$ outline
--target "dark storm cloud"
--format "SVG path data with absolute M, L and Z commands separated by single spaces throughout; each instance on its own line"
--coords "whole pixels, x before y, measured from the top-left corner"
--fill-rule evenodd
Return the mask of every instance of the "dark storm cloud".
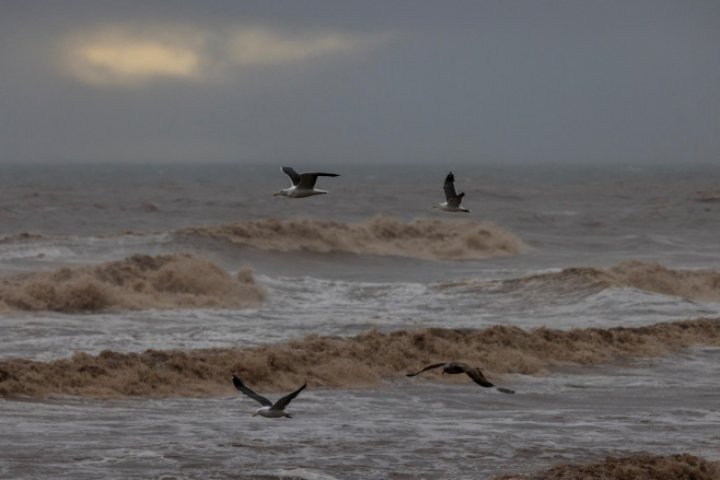
M 720 151 L 720 5 L 716 2 L 556 2 L 235 2 L 10 2 L 0 6 L 0 138 L 3 162 L 50 161 L 212 161 L 312 163 L 353 162 L 663 162 L 713 162 Z

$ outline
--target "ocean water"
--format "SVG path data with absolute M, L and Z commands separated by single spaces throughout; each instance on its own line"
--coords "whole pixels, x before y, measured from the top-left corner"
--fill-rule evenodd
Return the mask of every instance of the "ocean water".
M 497 325 L 556 329 L 630 327 L 720 315 L 720 282 L 711 272 L 720 269 L 719 168 L 456 167 L 456 188 L 465 192 L 470 215 L 450 214 L 431 208 L 441 199 L 446 167 L 337 166 L 338 177 L 318 180 L 330 195 L 296 200 L 271 196 L 288 182 L 277 166 L 185 165 L 181 166 L 78 166 L 4 166 L 0 172 L 0 274 L 6 308 L 0 312 L 0 359 L 51 361 L 82 352 L 140 352 L 150 349 L 246 348 L 300 339 L 308 335 L 351 337 L 373 330 L 392 332 L 432 327 L 481 329 Z M 508 374 L 496 380 L 519 393 L 509 396 L 461 382 L 441 383 L 437 377 L 392 378 L 373 388 L 308 388 L 289 406 L 293 420 L 251 417 L 257 404 L 236 392 L 202 398 L 165 397 L 97 399 L 63 395 L 46 398 L 0 396 L 0 478 L 489 478 L 499 473 L 531 472 L 557 463 L 587 461 L 635 452 L 668 453 L 688 452 L 717 460 L 720 426 L 719 347 L 699 346 L 658 357 L 550 369 L 542 375 Z M 57 272 L 64 268 L 97 268 L 136 255 L 176 255 L 205 259 L 232 276 L 249 266 L 265 300 L 248 308 L 217 308 L 178 300 L 175 307 L 123 308 L 72 310 L 19 307 L 39 272 Z M 70 280 L 61 274 L 42 279 L 44 288 L 59 289 Z

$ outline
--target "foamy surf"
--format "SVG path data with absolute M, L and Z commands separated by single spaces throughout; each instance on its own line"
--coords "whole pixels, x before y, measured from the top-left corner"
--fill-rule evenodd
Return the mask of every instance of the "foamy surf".
M 283 251 L 335 252 L 384 256 L 400 256 L 436 260 L 475 260 L 493 257 L 519 254 L 526 249 L 525 244 L 511 233 L 493 224 L 466 220 L 449 220 L 419 219 L 409 222 L 403 222 L 386 216 L 378 216 L 356 223 L 307 219 L 294 220 L 267 219 L 214 226 L 179 229 L 176 234 L 187 236 L 201 236 L 223 239 L 232 243 L 268 250 Z
M 708 480 L 715 480 L 720 478 L 720 462 L 710 460 L 690 454 L 663 455 L 638 454 L 621 457 L 607 457 L 603 460 L 593 463 L 582 464 L 576 463 L 563 463 L 541 472 L 536 472 L 530 475 L 522 474 L 518 475 L 508 474 L 495 477 L 496 480 L 569 480 L 608 479 L 659 480 L 679 479 Z
M 264 291 L 256 282 L 250 269 L 243 269 L 234 277 L 207 260 L 183 254 L 157 256 L 135 255 L 124 260 L 104 263 L 96 266 L 63 268 L 52 271 L 17 275 L 0 279 L 0 307 L 7 310 L 73 312 L 91 312 L 148 309 L 219 308 L 250 308 L 259 306 L 264 298 Z
M 565 365 L 588 365 L 663 354 L 696 345 L 720 345 L 720 318 L 665 323 L 633 328 L 619 327 L 606 329 L 588 328 L 565 331 L 542 328 L 527 331 L 516 327 L 498 326 L 479 330 L 439 329 L 404 330 L 388 333 L 374 331 L 349 338 L 312 335 L 285 343 L 242 349 L 224 348 L 184 351 L 173 350 L 165 351 L 150 350 L 140 353 L 103 352 L 98 355 L 79 353 L 70 358 L 48 362 L 14 359 L 0 361 L 0 395 L 44 397 L 54 395 L 75 395 L 97 397 L 140 396 L 200 396 L 226 394 L 233 391 L 228 379 L 234 372 L 254 387 L 268 391 L 282 391 L 305 382 L 315 387 L 351 388 L 375 386 L 386 380 L 403 378 L 406 372 L 430 363 L 445 360 L 462 360 L 482 367 L 490 377 L 513 373 L 536 375 L 547 373 L 550 368 Z M 451 377 L 450 382 L 463 381 Z

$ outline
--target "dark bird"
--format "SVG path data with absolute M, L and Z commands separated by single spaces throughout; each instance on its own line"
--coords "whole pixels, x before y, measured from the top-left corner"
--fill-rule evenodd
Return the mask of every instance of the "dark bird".
M 432 369 L 443 367 L 442 375 L 449 374 L 459 374 L 463 373 L 470 377 L 474 382 L 483 387 L 494 387 L 495 385 L 486 378 L 480 369 L 461 362 L 443 362 L 429 365 L 414 373 L 409 373 L 405 375 L 411 377 Z M 504 388 L 496 387 L 497 390 L 503 393 L 513 394 L 516 393 L 512 390 Z
M 252 416 L 259 415 L 265 417 L 272 418 L 285 417 L 292 418 L 291 415 L 284 411 L 285 407 L 306 387 L 306 383 L 295 391 L 281 398 L 273 404 L 270 400 L 265 397 L 258 394 L 244 384 L 241 379 L 233 374 L 233 384 L 239 391 L 258 402 L 263 406 L 254 412 Z
M 340 175 L 334 173 L 312 172 L 299 174 L 292 167 L 282 167 L 282 171 L 291 179 L 291 188 L 283 189 L 272 195 L 277 196 L 284 196 L 294 198 L 302 198 L 322 194 L 326 194 L 329 192 L 315 188 L 316 181 L 318 176 L 336 177 Z
M 444 193 L 447 201 L 434 206 L 434 208 L 438 208 L 444 211 L 451 212 L 463 212 L 468 213 L 471 211 L 461 205 L 462 200 L 465 195 L 464 192 L 457 194 L 454 186 L 454 176 L 451 171 L 446 177 L 443 186 Z

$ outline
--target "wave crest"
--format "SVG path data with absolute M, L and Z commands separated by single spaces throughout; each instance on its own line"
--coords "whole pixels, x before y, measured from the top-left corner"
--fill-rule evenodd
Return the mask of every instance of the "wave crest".
M 447 220 L 417 219 L 407 223 L 383 216 L 378 216 L 358 223 L 349 223 L 308 219 L 298 220 L 267 219 L 214 226 L 189 228 L 178 231 L 182 235 L 197 235 L 223 239 L 238 244 L 269 250 L 283 251 L 340 252 L 371 255 L 391 255 L 427 259 L 472 260 L 497 256 L 518 254 L 525 250 L 525 244 L 512 234 L 490 223 L 482 223 L 469 220 Z
M 515 279 L 487 282 L 481 282 L 473 280 L 459 283 L 446 284 L 445 287 L 465 287 L 478 292 L 493 291 L 501 293 L 508 293 L 525 290 L 556 295 L 561 294 L 592 294 L 610 288 L 633 288 L 652 292 L 698 300 L 720 301 L 720 273 L 707 270 L 693 270 L 671 269 L 656 263 L 631 260 L 620 263 L 610 268 L 578 267 L 566 268 L 559 272 L 547 273 Z
M 384 380 L 403 377 L 404 373 L 430 363 L 445 360 L 460 360 L 481 366 L 490 377 L 508 373 L 543 374 L 548 367 L 567 364 L 588 364 L 621 360 L 631 357 L 659 355 L 693 345 L 720 345 L 720 318 L 666 323 L 634 328 L 617 327 L 608 329 L 588 328 L 565 331 L 543 328 L 527 331 L 516 327 L 499 326 L 478 330 L 441 329 L 404 330 L 388 333 L 374 331 L 351 338 L 325 337 L 311 335 L 299 340 L 244 349 L 220 349 L 181 351 L 146 351 L 142 353 L 122 353 L 107 351 L 94 355 L 79 353 L 70 358 L 49 362 L 14 359 L 0 361 L 0 395 L 42 396 L 64 394 L 108 397 L 132 395 L 200 395 L 229 394 L 232 390 L 230 376 L 235 372 L 251 385 L 266 391 L 291 389 L 305 381 L 314 386 L 351 388 L 376 385 Z M 428 374 L 429 378 L 441 379 L 441 374 Z M 461 381 L 465 379 L 450 378 L 444 381 Z
M 111 310 L 197 308 L 211 307 L 234 308 L 257 307 L 264 299 L 264 292 L 254 279 L 250 268 L 242 269 L 235 278 L 209 261 L 188 255 L 176 254 L 158 256 L 136 255 L 121 261 L 109 262 L 95 266 L 72 268 L 61 268 L 54 271 L 17 275 L 0 280 L 0 304 L 6 309 L 31 311 L 88 312 Z

